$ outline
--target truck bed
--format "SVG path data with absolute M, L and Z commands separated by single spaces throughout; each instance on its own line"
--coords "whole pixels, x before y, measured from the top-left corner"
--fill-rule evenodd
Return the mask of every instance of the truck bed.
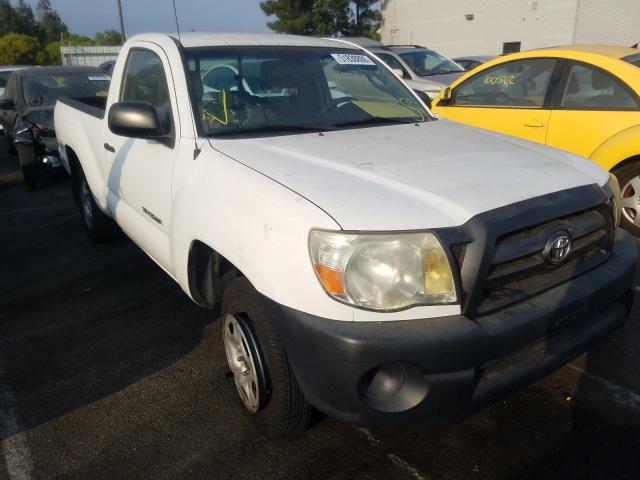
M 78 110 L 100 119 L 104 118 L 106 107 L 107 97 L 97 97 L 65 97 L 58 100 L 58 101 Z

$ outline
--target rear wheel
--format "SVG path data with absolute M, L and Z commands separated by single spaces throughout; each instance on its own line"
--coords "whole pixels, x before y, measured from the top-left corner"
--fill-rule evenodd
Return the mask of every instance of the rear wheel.
M 31 145 L 17 145 L 16 148 L 18 156 L 20 169 L 22 173 L 25 182 L 29 188 L 35 188 L 39 174 L 40 169 L 39 166 L 37 153 L 35 147 Z
M 84 226 L 90 238 L 96 242 L 102 242 L 114 239 L 118 236 L 120 231 L 114 221 L 101 210 L 96 203 L 85 176 L 82 170 L 78 169 L 74 182 L 77 182 L 76 186 L 79 204 Z
M 304 397 L 289 363 L 284 347 L 275 330 L 272 317 L 261 295 L 257 292 L 245 277 L 233 279 L 224 291 L 222 303 L 222 335 L 228 366 L 231 371 L 236 389 L 244 408 L 252 417 L 256 426 L 272 437 L 290 437 L 301 433 L 307 429 L 311 421 L 313 408 Z
M 631 233 L 636 236 L 640 236 L 640 160 L 627 164 L 615 170 L 614 172 L 621 187 L 622 200 L 621 205 L 622 212 L 621 219 L 621 226 Z

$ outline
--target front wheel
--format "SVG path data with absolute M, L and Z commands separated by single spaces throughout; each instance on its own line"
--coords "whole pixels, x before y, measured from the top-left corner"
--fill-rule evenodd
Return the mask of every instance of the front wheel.
M 613 172 L 616 176 L 621 187 L 622 200 L 621 205 L 621 226 L 635 236 L 640 236 L 640 160 L 627 164 L 617 169 Z
M 114 239 L 118 236 L 119 230 L 115 222 L 100 209 L 96 203 L 83 171 L 79 169 L 77 175 L 74 180 L 78 195 L 79 204 L 84 226 L 87 233 L 91 239 L 98 243 Z
M 295 436 L 306 430 L 311 422 L 313 408 L 307 401 L 297 382 L 284 348 L 275 330 L 272 317 L 261 295 L 257 292 L 246 278 L 240 277 L 231 281 L 224 292 L 222 302 L 222 335 L 228 366 L 233 376 L 234 384 L 244 408 L 252 417 L 255 424 L 269 436 L 278 438 Z

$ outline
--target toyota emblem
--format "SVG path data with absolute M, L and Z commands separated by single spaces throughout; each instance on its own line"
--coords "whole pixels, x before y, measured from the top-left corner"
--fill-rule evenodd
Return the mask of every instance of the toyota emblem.
M 572 250 L 572 240 L 570 234 L 566 231 L 560 231 L 553 234 L 547 241 L 543 254 L 545 260 L 549 263 L 555 265 L 563 263 L 569 256 Z

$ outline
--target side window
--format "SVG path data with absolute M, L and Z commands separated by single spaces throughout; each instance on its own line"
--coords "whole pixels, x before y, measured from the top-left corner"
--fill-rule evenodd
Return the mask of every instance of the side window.
M 387 65 L 393 69 L 398 69 L 403 71 L 403 78 L 410 78 L 408 73 L 402 65 L 394 56 L 387 54 L 380 53 L 376 53 L 377 56 L 384 61 Z
M 17 98 L 16 78 L 15 75 L 10 75 L 7 81 L 5 91 L 3 95 L 5 98 L 9 98 L 14 100 L 14 102 Z
M 551 59 L 526 59 L 502 64 L 480 72 L 459 86 L 454 92 L 452 105 L 468 106 L 514 107 L 542 108 L 552 75 L 558 61 Z
M 147 102 L 154 106 L 158 114 L 163 133 L 169 133 L 172 127 L 171 106 L 169 92 L 165 72 L 160 58 L 152 51 L 141 49 L 132 49 L 128 58 L 124 74 L 124 83 L 121 95 L 121 101 L 136 101 Z
M 559 107 L 569 109 L 606 109 L 615 110 L 636 109 L 640 108 L 638 101 L 620 81 L 605 71 L 580 64 L 575 64 L 571 67 Z

